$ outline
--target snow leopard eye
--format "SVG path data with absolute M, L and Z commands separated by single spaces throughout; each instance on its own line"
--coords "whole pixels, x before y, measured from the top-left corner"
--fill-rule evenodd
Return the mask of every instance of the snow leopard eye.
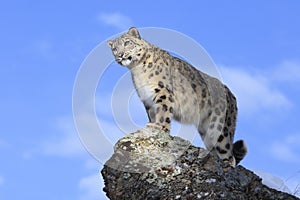
M 125 41 L 124 44 L 124 46 L 126 46 L 131 42 L 129 41 Z

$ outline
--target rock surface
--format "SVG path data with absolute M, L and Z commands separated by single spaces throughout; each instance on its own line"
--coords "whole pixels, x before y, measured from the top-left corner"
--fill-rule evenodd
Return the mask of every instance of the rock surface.
M 129 199 L 127 200 L 150 199 L 227 199 L 235 200 L 278 199 L 290 200 L 298 198 L 285 193 L 274 190 L 262 184 L 261 180 L 257 175 L 241 166 L 231 169 L 225 173 L 223 169 L 223 163 L 215 156 L 210 153 L 205 149 L 192 146 L 189 142 L 178 137 L 173 137 L 151 126 L 146 127 L 119 140 L 115 147 L 113 156 L 106 162 L 104 167 L 101 172 L 105 182 L 105 186 L 104 190 L 108 198 L 114 200 Z

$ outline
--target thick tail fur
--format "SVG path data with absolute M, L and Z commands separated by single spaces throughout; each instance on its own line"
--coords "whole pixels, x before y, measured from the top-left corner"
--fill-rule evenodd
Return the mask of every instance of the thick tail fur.
M 240 140 L 236 141 L 233 145 L 233 156 L 234 156 L 236 161 L 236 165 L 244 158 L 247 153 L 248 149 L 246 144 L 243 140 Z

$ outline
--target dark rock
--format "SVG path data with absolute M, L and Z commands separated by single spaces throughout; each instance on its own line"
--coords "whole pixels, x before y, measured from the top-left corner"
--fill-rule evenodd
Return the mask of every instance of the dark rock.
M 118 141 L 115 147 L 113 156 L 106 162 L 104 167 L 101 172 L 105 182 L 105 186 L 104 190 L 108 198 L 113 200 L 166 199 L 206 199 L 255 200 L 282 199 L 286 200 L 299 199 L 293 196 L 270 188 L 262 184 L 261 180 L 257 175 L 241 166 L 230 169 L 227 173 L 223 169 L 223 162 L 203 148 L 194 147 L 189 142 L 178 137 L 173 137 L 151 126 L 128 135 Z

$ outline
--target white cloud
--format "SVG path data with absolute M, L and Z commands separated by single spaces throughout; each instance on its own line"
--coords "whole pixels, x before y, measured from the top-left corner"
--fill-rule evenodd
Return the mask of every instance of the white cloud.
M 57 127 L 58 131 L 55 138 L 48 138 L 40 147 L 41 152 L 46 155 L 54 156 L 69 157 L 76 157 L 81 156 L 85 160 L 83 164 L 87 171 L 93 171 L 101 169 L 101 164 L 93 158 L 87 155 L 82 143 L 81 143 L 73 122 L 72 117 L 65 117 L 58 120 Z M 107 199 L 106 196 L 102 190 L 104 186 L 104 182 L 100 173 L 95 174 L 84 177 L 79 180 L 78 186 L 81 193 L 79 197 L 80 200 L 92 200 Z M 100 141 L 94 139 L 94 142 L 97 143 L 98 149 L 100 154 L 106 154 L 106 147 L 102 145 Z M 0 177 L 0 186 L 1 184 L 1 175 Z M 89 119 L 87 117 L 87 122 Z M 60 135 L 57 137 L 58 133 Z M 35 153 L 38 151 L 34 151 Z
M 113 151 L 113 146 L 117 140 L 122 137 L 116 138 L 116 135 L 120 132 L 115 125 L 111 122 L 102 121 L 92 114 L 87 113 L 77 116 L 76 117 L 77 123 L 77 127 L 80 137 L 82 143 L 86 148 L 92 156 L 93 155 L 99 162 L 103 163 L 112 155 Z M 110 138 L 117 139 L 112 142 Z
M 223 79 L 225 83 L 233 92 L 237 98 L 240 113 L 251 114 L 263 111 L 263 112 L 268 111 L 279 110 L 288 108 L 292 105 L 291 103 L 284 93 L 274 86 L 271 77 L 261 75 L 253 74 L 241 69 L 233 68 L 222 66 L 220 69 Z
M 111 13 L 100 13 L 97 17 L 98 20 L 103 23 L 107 25 L 109 25 L 118 28 L 118 29 L 123 30 L 130 28 L 133 24 L 133 22 L 129 17 L 122 14 L 118 12 L 115 12 Z
M 35 146 L 22 152 L 22 158 L 26 160 L 33 158 L 35 155 L 39 155 L 41 154 L 47 156 L 70 157 L 75 157 L 87 155 L 87 153 L 84 147 L 81 142 L 74 125 L 73 121 L 71 117 L 63 117 L 58 119 L 56 123 L 55 122 L 53 126 L 56 131 L 51 134 L 48 137 L 41 141 Z
M 274 141 L 271 146 L 270 151 L 271 155 L 275 158 L 283 161 L 295 163 L 299 163 L 300 162 L 299 157 L 300 159 L 300 152 L 299 148 L 300 144 L 300 135 L 298 134 L 294 134 L 296 135 L 290 135 L 286 138 L 279 141 Z
M 79 183 L 79 187 L 82 192 L 81 197 L 80 195 L 80 200 L 92 200 L 107 199 L 107 198 L 103 191 L 102 191 L 104 186 L 104 182 L 100 173 L 99 174 L 95 174 L 82 178 Z
M 56 138 L 48 138 L 46 141 L 42 142 L 42 151 L 45 155 L 62 156 L 74 156 L 83 155 L 85 152 L 83 145 L 82 145 L 75 129 L 75 127 L 71 118 L 61 118 L 58 123 L 58 129 L 57 133 L 53 134 Z

